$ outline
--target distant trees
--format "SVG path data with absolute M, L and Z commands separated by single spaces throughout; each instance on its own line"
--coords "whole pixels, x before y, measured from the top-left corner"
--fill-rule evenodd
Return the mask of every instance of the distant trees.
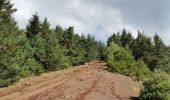
M 123 30 L 122 33 L 114 34 L 108 39 L 107 44 L 106 55 L 106 59 L 107 65 L 110 71 L 115 72 L 133 77 L 137 77 L 135 78 L 143 82 L 143 87 L 140 94 L 139 99 L 142 100 L 169 100 L 170 98 L 170 69 L 170 48 L 165 45 L 160 37 L 156 34 L 155 35 L 152 41 L 152 38 L 148 37 L 143 33 L 139 31 L 138 30 L 138 35 L 135 39 L 126 32 L 128 31 Z
M 113 42 L 122 46 L 123 47 L 127 47 L 131 46 L 134 39 L 134 38 L 130 32 L 127 32 L 124 28 L 121 33 L 121 35 L 119 31 L 117 34 L 113 34 L 112 36 L 108 38 L 107 44 L 109 47 L 109 44 Z
M 152 44 L 151 39 L 144 34 L 145 33 L 138 32 L 138 36 L 137 37 L 133 42 L 131 48 L 133 54 L 136 60 L 140 59 L 141 58 L 145 61 L 147 61 L 148 60 L 150 55 L 149 55 L 151 52 L 152 48 Z
M 131 45 L 133 41 L 133 37 L 131 33 L 126 31 L 124 28 L 120 37 L 121 45 L 121 46 L 126 47 L 126 46 L 130 46 Z
M 99 60 L 101 56 L 103 52 L 104 51 L 100 52 L 105 48 L 101 43 L 96 41 L 93 36 L 89 35 L 85 36 L 80 36 L 74 33 L 74 27 L 69 27 L 69 28 L 65 30 L 63 29 L 59 26 L 57 26 L 54 31 L 63 50 L 66 57 L 69 58 L 72 65 L 77 65 L 82 64 L 86 62 L 91 61 L 91 60 L 99 58 Z
M 166 47 L 162 40 L 161 39 L 157 34 L 154 37 L 152 42 L 152 38 L 151 38 L 147 36 L 143 33 L 139 31 L 138 30 L 138 34 L 137 38 L 135 38 L 131 35 L 130 31 L 129 34 L 124 28 L 122 32 L 123 33 L 114 34 L 110 37 L 109 38 L 107 42 L 108 46 L 111 42 L 113 42 L 132 51 L 132 53 L 135 59 L 137 60 L 142 59 L 151 70 L 156 70 L 154 69 L 160 68 L 166 65 L 167 65 L 167 61 L 165 51 L 166 53 Z
M 128 31 L 123 30 L 122 33 L 114 34 L 108 39 L 107 44 L 108 44 L 106 52 L 106 59 L 109 70 L 115 72 L 126 75 L 134 77 L 134 76 L 138 79 L 136 80 L 141 80 L 143 83 L 143 87 L 140 94 L 139 99 L 142 100 L 169 100 L 170 98 L 170 74 L 170 48 L 166 46 L 160 37 L 156 34 L 155 34 L 153 38 L 151 38 L 147 36 L 143 33 L 139 31 L 138 30 L 138 35 L 135 39 L 126 32 Z
M 116 35 L 115 33 L 108 38 L 107 45 L 108 46 L 113 42 L 119 45 L 121 45 L 120 37 L 120 33 L 118 32 Z

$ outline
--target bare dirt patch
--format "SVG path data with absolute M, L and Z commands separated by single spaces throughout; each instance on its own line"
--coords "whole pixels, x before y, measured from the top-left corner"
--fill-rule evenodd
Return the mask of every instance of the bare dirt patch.
M 103 69 L 106 67 L 104 62 L 97 61 L 93 61 L 84 65 L 74 67 L 64 70 L 53 72 L 48 73 L 38 76 L 31 77 L 26 79 L 23 79 L 15 85 L 5 88 L 0 88 L 0 100 L 130 100 L 132 96 L 133 97 L 137 97 L 139 95 L 139 91 L 140 87 L 139 83 L 133 81 L 131 78 L 117 74 L 114 74 L 109 72 Z

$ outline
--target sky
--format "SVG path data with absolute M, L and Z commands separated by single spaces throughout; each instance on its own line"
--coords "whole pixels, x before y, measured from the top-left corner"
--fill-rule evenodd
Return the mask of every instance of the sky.
M 37 12 L 41 19 L 47 17 L 50 23 L 51 23 L 51 27 L 56 27 L 54 26 L 59 25 L 66 29 L 70 26 L 74 27 L 76 33 L 81 34 L 91 34 L 95 36 L 97 40 L 106 41 L 109 36 L 120 31 L 124 28 L 132 32 L 133 36 L 137 37 L 137 31 L 139 30 L 143 32 L 149 36 L 153 37 L 156 32 L 159 35 L 167 45 L 170 45 L 170 8 L 169 3 L 170 5 L 170 0 L 10 0 L 18 10 L 14 15 L 15 19 L 17 20 L 18 24 L 21 28 L 25 28 L 31 16 Z

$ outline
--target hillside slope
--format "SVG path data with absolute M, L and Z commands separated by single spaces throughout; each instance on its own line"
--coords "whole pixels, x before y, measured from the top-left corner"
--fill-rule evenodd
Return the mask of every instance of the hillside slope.
M 31 77 L 27 79 L 23 79 L 19 82 L 14 85 L 7 88 L 1 88 L 0 91 L 0 100 L 128 100 L 139 95 L 139 83 L 134 82 L 131 78 L 117 74 L 110 73 L 103 69 L 107 66 L 105 66 L 105 63 L 97 61 L 93 61 L 84 65 L 74 67 L 64 70 L 53 72 L 47 73 L 40 76 L 37 76 Z

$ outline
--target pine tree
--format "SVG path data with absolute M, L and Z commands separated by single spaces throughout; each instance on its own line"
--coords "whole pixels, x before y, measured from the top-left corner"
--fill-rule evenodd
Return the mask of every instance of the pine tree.
M 134 39 L 130 32 L 127 32 L 124 28 L 121 33 L 120 35 L 119 31 L 117 34 L 113 34 L 112 36 L 108 38 L 107 45 L 108 47 L 109 45 L 109 44 L 113 42 L 123 47 L 130 48 Z
M 91 61 L 93 59 L 97 58 L 99 54 L 97 47 L 97 43 L 95 41 L 94 36 L 92 36 L 89 34 L 88 33 L 87 38 L 85 46 L 86 50 L 86 54 L 85 57 L 87 61 Z
M 34 56 L 37 61 L 41 63 L 46 71 L 52 70 L 56 70 L 65 68 L 69 66 L 69 62 L 67 58 L 65 57 L 61 48 L 58 42 L 55 32 L 53 32 L 50 28 L 50 24 L 47 19 L 48 18 L 45 18 L 41 26 L 41 31 L 34 37 L 32 41 L 32 45 L 35 50 L 35 52 Z
M 165 54 L 165 64 L 161 69 L 166 72 L 169 73 L 170 73 L 170 46 L 168 47 L 166 47 Z
M 0 4 L 1 7 L 0 8 L 3 13 L 0 13 L 4 16 L 7 16 L 4 18 L 2 17 L 0 21 L 0 87 L 3 86 L 7 86 L 18 80 L 22 77 L 23 77 L 34 74 L 38 74 L 42 72 L 43 72 L 43 70 L 40 64 L 38 62 L 37 63 L 33 57 L 33 48 L 31 48 L 30 44 L 25 35 L 24 32 L 17 28 L 14 24 L 15 20 L 11 17 L 14 11 L 15 11 L 12 6 L 12 5 L 9 1 L 3 0 L 2 0 Z
M 62 44 L 64 41 L 64 31 L 61 26 L 57 25 L 54 31 L 58 40 L 60 45 L 62 45 Z
M 107 45 L 107 46 L 111 45 L 109 44 L 113 42 L 120 45 L 121 45 L 120 37 L 120 33 L 119 32 L 116 34 L 114 33 L 113 35 L 108 38 Z
M 131 44 L 133 40 L 133 38 L 130 32 L 127 32 L 124 28 L 120 37 L 121 45 L 123 47 L 124 47 L 128 46 L 128 48 Z
M 132 50 L 132 52 L 136 60 L 141 59 L 141 58 L 145 61 L 146 58 L 147 60 L 150 55 L 152 51 L 151 52 L 152 48 L 152 43 L 150 38 L 145 35 L 145 34 L 138 31 L 138 35 L 136 39 L 134 40 L 131 48 Z
M 35 15 L 33 15 L 31 19 L 30 19 L 28 24 L 26 28 L 26 34 L 29 39 L 35 37 L 41 30 L 41 24 L 38 14 L 37 16 L 37 12 Z
M 154 70 L 156 68 L 158 68 L 165 65 L 166 64 L 165 57 L 165 53 L 166 47 L 161 38 L 156 34 L 154 37 L 154 41 L 153 52 L 152 58 L 153 57 L 151 64 L 151 69 Z
M 68 40 L 71 41 L 72 41 L 72 40 L 74 36 L 74 27 L 69 27 L 66 31 Z
M 65 30 L 64 35 L 64 39 L 63 44 L 69 49 L 70 49 L 74 46 L 73 45 L 74 31 L 74 27 L 69 27 L 69 28 Z
M 50 32 L 50 24 L 47 19 L 48 18 L 45 18 L 42 24 L 41 29 L 41 34 L 43 38 L 49 38 L 47 37 Z
M 165 49 L 166 46 L 165 45 L 160 37 L 156 34 L 154 37 L 154 54 L 157 55 L 162 54 Z
M 14 22 L 12 15 L 13 13 L 17 11 L 17 9 L 13 8 L 13 4 L 11 4 L 9 0 L 0 0 L 0 21 L 3 22 L 9 23 L 9 22 L 13 21 Z

